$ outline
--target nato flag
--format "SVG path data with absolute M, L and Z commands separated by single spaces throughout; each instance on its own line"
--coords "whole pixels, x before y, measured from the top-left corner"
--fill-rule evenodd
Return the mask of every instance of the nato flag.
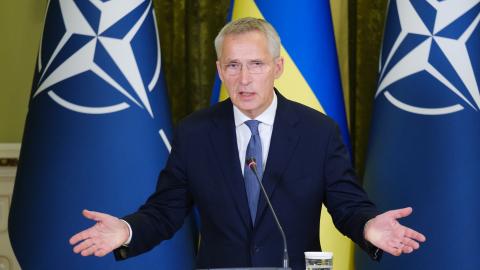
M 149 253 L 117 263 L 111 254 L 104 258 L 84 257 L 74 254 L 68 240 L 75 233 L 93 225 L 91 221 L 84 218 L 80 213 L 84 208 L 121 216 L 135 211 L 155 188 L 158 174 L 163 167 L 169 152 L 168 138 L 171 133 L 170 118 L 160 60 L 160 48 L 154 12 L 150 0 L 112 1 L 54 0 L 49 2 L 33 85 L 9 219 L 9 230 L 12 246 L 22 269 L 192 269 L 194 265 L 194 248 L 190 221 L 170 240 L 165 242 Z
M 357 253 L 357 269 L 426 269 L 479 269 L 480 237 L 480 168 L 480 95 L 479 91 L 480 71 L 480 0 L 446 1 L 392 0 L 389 5 L 380 64 L 378 88 L 375 97 L 375 105 L 365 179 L 366 190 L 382 210 L 413 206 L 414 214 L 401 222 L 423 233 L 428 241 L 416 252 L 398 257 L 385 255 L 380 263 L 371 262 L 363 254 Z

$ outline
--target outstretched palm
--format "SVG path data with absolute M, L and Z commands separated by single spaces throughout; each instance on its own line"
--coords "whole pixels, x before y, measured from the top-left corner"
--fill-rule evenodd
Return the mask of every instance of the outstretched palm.
M 87 256 L 94 255 L 100 257 L 104 256 L 113 250 L 125 243 L 129 236 L 129 229 L 125 222 L 113 216 L 98 212 L 85 210 L 81 213 L 87 218 L 96 221 L 95 225 L 87 229 L 76 234 L 70 238 L 70 244 L 75 245 L 73 250 L 75 253 L 79 253 L 83 256 Z
M 400 224 L 400 223 L 396 220 L 407 216 L 412 213 L 412 208 L 408 207 L 403 209 L 391 210 L 379 215 L 367 222 L 365 226 L 365 239 L 367 240 L 377 247 L 393 255 L 398 256 L 404 253 L 410 253 L 414 250 L 419 248 L 419 242 L 424 242 L 426 239 L 424 235 L 414 230 Z

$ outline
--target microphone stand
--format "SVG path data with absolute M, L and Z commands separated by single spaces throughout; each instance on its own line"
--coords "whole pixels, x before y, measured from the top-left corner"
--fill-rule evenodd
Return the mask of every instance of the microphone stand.
M 283 253 L 283 268 L 285 269 L 289 269 L 289 258 L 288 254 L 286 237 L 283 229 L 278 219 L 275 211 L 269 199 L 265 189 L 257 173 L 257 169 L 256 162 L 255 158 L 251 157 L 246 159 L 246 164 L 253 172 L 261 188 L 262 192 L 275 220 L 281 234 L 283 241 L 284 250 Z

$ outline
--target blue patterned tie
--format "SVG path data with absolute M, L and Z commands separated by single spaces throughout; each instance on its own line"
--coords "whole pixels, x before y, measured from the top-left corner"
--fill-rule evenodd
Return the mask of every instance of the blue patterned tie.
M 244 123 L 250 128 L 251 133 L 251 137 L 246 151 L 246 159 L 251 158 L 255 158 L 256 161 L 257 173 L 261 181 L 263 173 L 263 169 L 262 148 L 261 141 L 258 130 L 258 126 L 260 122 L 256 120 L 249 120 Z M 254 225 L 257 209 L 260 192 L 260 187 L 257 180 L 255 175 L 251 169 L 245 164 L 244 171 L 244 175 L 245 185 L 252 222 Z

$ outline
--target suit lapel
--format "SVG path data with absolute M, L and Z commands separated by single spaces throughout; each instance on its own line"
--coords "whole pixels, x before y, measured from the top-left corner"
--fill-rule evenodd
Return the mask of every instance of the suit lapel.
M 237 209 L 242 220 L 247 228 L 252 228 L 251 220 L 248 205 L 243 176 L 241 170 L 238 151 L 233 113 L 233 105 L 229 99 L 220 103 L 212 118 L 214 123 L 213 127 L 210 131 L 210 135 L 211 143 L 217 158 L 217 163 L 224 175 L 223 181 L 225 181 L 231 193 L 232 197 L 235 202 Z
M 276 91 L 278 102 L 273 129 L 268 156 L 264 174 L 262 181 L 269 198 L 271 199 L 275 189 L 281 180 L 285 169 L 287 166 L 298 142 L 299 136 L 296 131 L 295 127 L 299 120 L 294 110 L 289 105 L 289 101 L 282 96 Z M 255 220 L 255 224 L 258 224 L 263 216 L 266 208 L 268 207 L 264 197 L 261 193 L 259 200 L 257 215 Z

